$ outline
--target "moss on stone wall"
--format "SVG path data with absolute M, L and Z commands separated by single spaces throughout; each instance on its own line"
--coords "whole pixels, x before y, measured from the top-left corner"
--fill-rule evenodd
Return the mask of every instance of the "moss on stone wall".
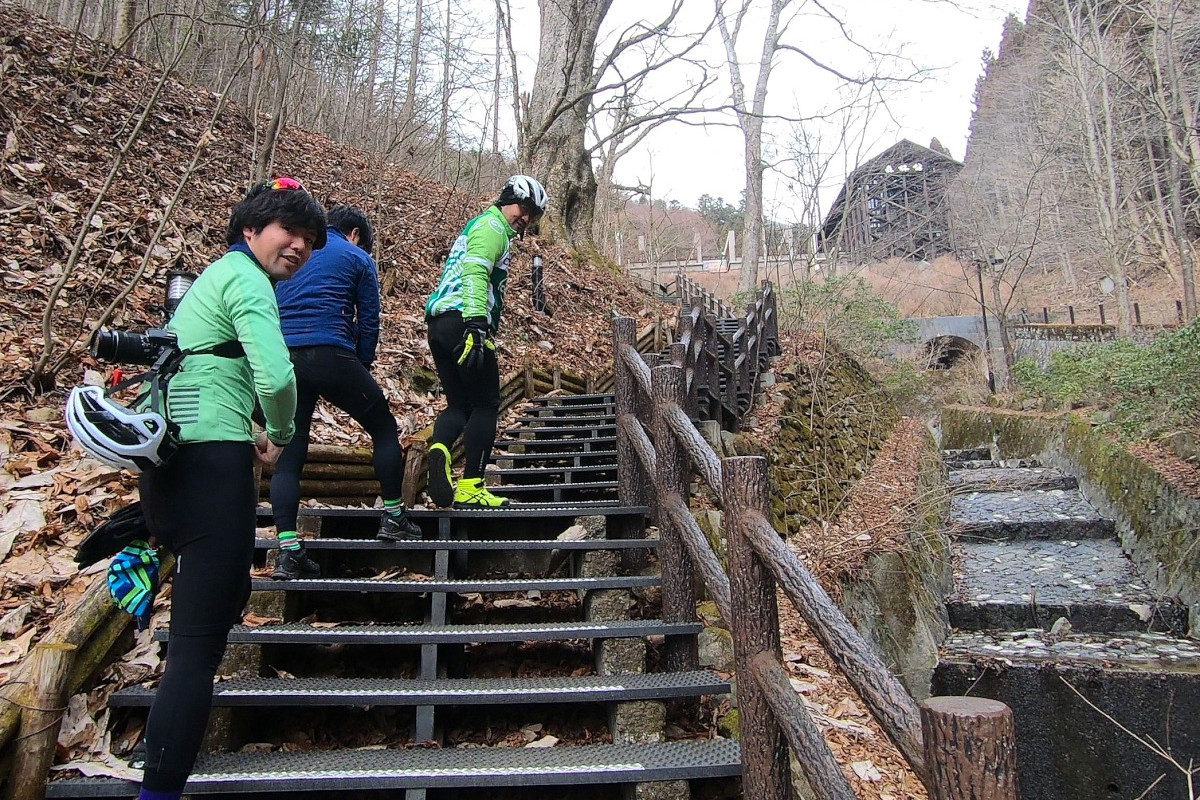
M 1196 545 L 1200 524 L 1200 502 L 1187 496 L 1166 482 L 1161 475 L 1119 443 L 1101 434 L 1086 420 L 1071 414 L 1051 415 L 971 407 L 947 407 L 942 414 L 943 446 L 950 448 L 970 447 L 996 443 L 1002 458 L 1033 458 L 1075 476 L 1088 499 L 1104 514 L 1117 521 L 1123 546 L 1138 565 L 1144 577 L 1152 581 L 1159 592 L 1178 596 L 1194 609 L 1200 605 L 1200 547 Z
M 795 530 L 815 520 L 834 520 L 854 483 L 862 477 L 899 419 L 899 413 L 880 385 L 853 359 L 831 348 L 816 363 L 802 363 L 783 372 L 792 390 L 783 407 L 778 438 L 773 447 L 772 481 L 776 491 L 772 499 L 772 510 L 778 530 Z

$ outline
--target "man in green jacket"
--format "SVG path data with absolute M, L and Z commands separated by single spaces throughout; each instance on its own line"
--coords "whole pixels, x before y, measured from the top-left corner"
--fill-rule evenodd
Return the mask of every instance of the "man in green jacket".
M 496 508 L 508 505 L 509 501 L 487 491 L 483 472 L 494 444 L 500 399 L 499 368 L 492 336 L 498 332 L 507 284 L 511 239 L 535 224 L 545 211 L 549 200 L 543 185 L 530 177 L 518 174 L 508 179 L 494 205 L 468 223 L 452 247 L 439 284 L 425 306 L 429 345 L 448 405 L 436 421 L 428 454 L 430 499 L 441 507 Z M 450 448 L 461 434 L 466 457 L 462 479 L 455 485 L 452 478 Z
M 146 723 L 146 759 L 140 800 L 178 800 L 191 771 L 208 721 L 215 671 L 220 663 L 231 627 L 240 620 L 250 593 L 258 492 L 253 463 L 274 463 L 293 435 L 297 394 L 293 368 L 281 329 L 273 285 L 292 277 L 326 240 L 326 219 L 320 204 L 294 179 L 280 178 L 254 186 L 234 208 L 226 234 L 228 252 L 205 269 L 184 297 L 169 324 L 182 350 L 201 351 L 237 341 L 244 355 L 229 357 L 199 352 L 188 356 L 170 383 L 166 415 L 178 429 L 179 448 L 165 463 L 140 473 L 139 489 L 149 531 L 175 554 L 169 648 L 165 671 Z M 265 432 L 255 437 L 250 424 L 256 401 L 265 415 Z

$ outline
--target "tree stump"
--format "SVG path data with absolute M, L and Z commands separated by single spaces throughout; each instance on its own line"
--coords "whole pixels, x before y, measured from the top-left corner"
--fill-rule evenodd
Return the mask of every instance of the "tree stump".
M 57 737 L 66 708 L 65 688 L 76 650 L 75 644 L 37 644 L 30 655 L 29 685 L 23 695 L 17 754 L 6 790 L 5 800 L 40 800 L 44 797 L 46 780 L 55 752 Z

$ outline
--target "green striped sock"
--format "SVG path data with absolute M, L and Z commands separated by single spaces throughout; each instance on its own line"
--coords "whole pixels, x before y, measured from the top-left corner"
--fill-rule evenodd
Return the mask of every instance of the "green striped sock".
M 383 506 L 385 512 L 391 515 L 396 515 L 404 512 L 404 508 L 401 499 L 389 500 L 384 499 Z
M 278 542 L 281 550 L 298 550 L 302 547 L 297 531 L 285 531 L 278 534 Z

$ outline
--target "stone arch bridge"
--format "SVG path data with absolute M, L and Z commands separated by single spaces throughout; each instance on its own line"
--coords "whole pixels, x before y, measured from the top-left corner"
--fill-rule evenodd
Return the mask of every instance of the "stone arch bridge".
M 917 326 L 916 341 L 897 349 L 897 355 L 914 357 L 920 355 L 926 356 L 933 362 L 930 366 L 950 367 L 965 358 L 977 358 L 981 367 L 986 373 L 987 365 L 983 359 L 978 357 L 988 349 L 992 351 L 991 363 L 993 369 L 1003 370 L 1004 360 L 997 333 L 997 323 L 994 318 L 988 320 L 988 334 L 985 336 L 983 316 L 945 316 L 909 319 Z

